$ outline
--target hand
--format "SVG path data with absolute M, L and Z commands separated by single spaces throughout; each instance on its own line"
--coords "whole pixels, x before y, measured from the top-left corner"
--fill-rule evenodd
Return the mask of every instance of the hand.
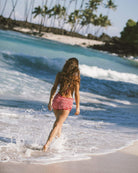
M 81 109 L 77 108 L 75 114 L 75 115 L 79 115 L 80 114 L 80 110 Z
M 51 111 L 52 110 L 52 106 L 49 102 L 48 107 L 48 109 Z

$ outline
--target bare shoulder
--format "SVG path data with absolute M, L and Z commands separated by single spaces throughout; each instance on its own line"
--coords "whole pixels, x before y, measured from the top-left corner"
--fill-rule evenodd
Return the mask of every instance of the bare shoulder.
M 58 78 L 61 74 L 61 72 L 58 72 L 57 75 Z
M 58 81 L 61 75 L 61 72 L 58 72 L 56 76 L 56 78 Z
M 55 86 L 56 88 L 59 83 L 60 73 L 57 73 L 54 84 L 54 88 Z

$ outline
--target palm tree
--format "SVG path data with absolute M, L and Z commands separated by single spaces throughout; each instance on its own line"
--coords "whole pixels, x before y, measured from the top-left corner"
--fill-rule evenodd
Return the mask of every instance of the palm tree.
M 75 10 L 74 12 L 74 16 L 76 21 L 74 27 L 74 32 L 75 32 L 77 27 L 80 22 L 81 18 L 81 11 L 79 10 Z
M 74 0 L 70 0 L 67 8 L 67 15 L 69 13 L 70 7 L 73 1 L 76 1 Z
M 67 23 L 67 19 L 68 13 L 67 15 L 69 6 L 67 2 L 69 0 L 63 0 L 62 11 L 63 11 L 62 14 L 63 14 L 62 17 L 62 24 L 61 28 L 63 29 L 65 24 Z
M 112 0 L 108 0 L 107 3 L 106 5 L 105 3 L 105 8 L 107 8 L 115 10 L 117 7 L 118 6 L 114 4 Z
M 111 26 L 111 23 L 109 19 L 108 20 L 108 16 L 104 16 L 101 14 L 100 13 L 99 17 L 96 18 L 94 24 L 96 26 L 100 26 L 98 29 L 95 33 L 96 36 L 100 30 L 100 29 L 104 27 L 104 28 L 108 26 Z
M 104 27 L 106 27 L 110 25 L 111 25 L 110 20 L 109 21 L 108 16 L 104 16 L 101 14 L 100 13 L 99 18 L 96 13 L 95 13 L 100 5 L 102 5 L 103 0 L 88 0 L 90 1 L 86 3 L 86 8 L 83 10 L 82 15 L 81 21 L 80 25 L 81 23 L 81 28 L 80 28 L 81 30 L 84 26 L 88 26 L 86 28 L 86 33 L 88 33 L 89 28 L 91 25 L 91 24 L 95 26 L 102 26 L 99 28 Z
M 101 5 L 101 4 L 103 0 L 89 0 L 88 4 L 87 2 L 86 4 L 86 8 L 88 8 L 92 10 L 92 11 L 97 10 L 99 5 Z
M 108 16 L 103 16 L 101 13 L 99 18 L 100 22 L 100 25 L 103 27 L 111 26 L 111 23 L 109 19 L 108 20 Z
M 32 0 L 31 3 L 31 8 L 30 6 L 31 11 L 30 20 L 31 23 L 32 21 L 32 14 L 34 7 L 35 0 Z
M 85 0 L 83 0 L 81 1 L 80 10 L 82 10 L 84 3 Z
M 58 16 L 59 16 L 61 12 L 61 8 L 62 9 L 60 4 L 56 5 L 50 10 L 51 12 L 52 13 L 48 16 L 52 17 L 53 15 L 54 19 L 53 22 L 53 26 L 55 26 L 55 21 L 57 17 Z
M 81 24 L 81 21 L 83 17 L 82 15 L 83 11 L 84 1 L 86 0 L 82 0 L 80 6 L 79 11 L 80 9 L 80 19 L 78 25 L 79 25 L 78 30 L 79 33 L 81 26 L 82 28 Z
M 109 19 L 108 20 L 108 16 L 102 16 L 102 15 L 101 13 L 101 17 L 100 24 L 101 28 L 108 28 L 106 27 L 111 26 L 111 23 Z
M 7 4 L 7 0 L 5 0 L 5 1 L 1 14 L 2 17 Z
M 12 14 L 14 11 L 17 4 L 18 0 L 15 1 L 15 4 L 13 0 L 12 0 L 12 5 L 13 7 L 11 12 L 9 16 L 10 19 L 12 15 Z M 15 19 L 15 12 L 14 14 L 14 21 Z
M 53 14 L 52 16 L 53 10 L 53 5 L 54 3 L 55 5 L 54 0 L 50 0 L 49 9 L 49 13 L 48 18 L 52 19 L 51 20 L 50 26 L 52 26 Z
M 111 25 L 110 21 L 107 16 L 100 14 L 98 18 L 98 16 L 96 12 L 100 5 L 102 5 L 103 1 L 104 0 L 81 0 L 81 1 L 79 4 L 78 1 L 76 0 L 68 0 L 68 2 L 67 4 L 67 0 L 63 0 L 63 6 L 61 6 L 62 2 L 59 0 L 57 0 L 49 1 L 51 3 L 48 5 L 48 0 L 45 0 L 45 6 L 44 4 L 44 0 L 43 1 L 42 7 L 39 6 L 35 8 L 32 14 L 34 14 L 34 18 L 40 15 L 41 19 L 39 31 L 40 34 L 41 30 L 42 24 L 44 24 L 46 18 L 48 18 L 52 19 L 51 21 L 51 25 L 53 22 L 53 26 L 56 26 L 54 22 L 58 20 L 58 27 L 63 28 L 65 23 L 67 23 L 71 24 L 71 32 L 76 31 L 77 28 L 78 32 L 80 30 L 85 26 L 86 26 L 86 33 L 88 33 L 89 28 L 91 25 L 105 27 Z M 110 9 L 115 9 L 116 7 L 113 2 L 112 0 L 107 0 L 107 4 L 104 4 L 104 7 Z M 74 11 L 69 14 L 68 13 L 69 12 L 71 5 L 72 2 L 74 2 L 75 9 L 74 10 Z M 80 8 L 77 7 L 78 3 L 79 5 L 80 4 Z M 68 19 L 65 17 L 67 17 L 67 13 L 68 14 Z M 34 2 L 34 0 L 31 0 L 31 2 Z M 85 10 L 84 7 L 84 3 L 85 5 Z M 55 4 L 54 6 L 52 5 Z M 62 27 L 61 25 L 62 22 Z M 79 24 L 79 28 L 78 26 Z
M 63 6 L 62 8 L 61 6 L 60 12 L 58 16 L 59 23 L 58 21 L 58 26 L 61 27 L 61 19 L 63 22 L 62 28 L 63 28 L 64 22 L 66 19 L 66 14 L 67 16 L 66 12 L 66 8 Z
M 77 0 L 75 0 L 75 11 L 77 8 Z
M 109 16 L 109 11 L 110 9 L 115 10 L 116 10 L 117 6 L 117 5 L 114 4 L 112 0 L 108 0 L 107 3 L 106 5 L 105 3 L 105 8 L 108 8 L 107 16 Z
M 24 17 L 26 22 L 27 22 L 27 18 L 29 17 L 27 17 L 28 7 L 28 1 L 26 0 L 25 3 L 25 4 Z
M 42 9 L 39 5 L 38 7 L 35 7 L 34 12 L 33 10 L 32 14 L 36 14 L 34 16 L 35 19 L 38 15 L 41 15 L 43 10 Z
M 84 26 L 88 26 L 86 28 L 86 33 L 88 32 L 90 25 L 90 24 L 94 24 L 95 19 L 97 16 L 97 15 L 93 13 L 98 9 L 98 6 L 100 6 L 103 0 L 90 0 L 86 3 L 86 7 L 82 12 L 81 18 L 81 22 L 80 25 L 81 23 L 81 28 L 78 28 L 81 30 Z
M 94 24 L 94 20 L 95 22 L 96 15 L 94 14 L 92 9 L 88 8 L 88 9 L 83 10 L 81 17 L 81 24 L 80 22 L 81 26 L 80 30 L 85 26 L 87 26 L 86 30 L 86 34 L 87 33 L 90 26 L 90 24 Z
M 71 24 L 71 32 L 74 31 L 75 31 L 76 27 L 75 25 L 76 23 L 78 24 L 80 18 L 80 13 L 79 12 L 81 11 L 78 10 L 76 10 L 70 14 L 68 18 L 68 21 L 67 22 Z M 78 22 L 77 22 L 77 21 L 78 21 Z
M 51 11 L 51 9 L 50 11 L 46 5 L 44 5 L 43 14 L 44 17 L 43 24 L 45 23 L 46 16 L 47 17 L 50 15 Z M 47 18 L 47 19 L 48 19 L 49 18 Z
M 47 19 L 46 19 L 48 16 L 49 12 L 47 4 L 48 4 L 48 0 L 45 0 L 44 7 L 44 11 L 43 9 L 44 13 L 44 20 L 43 24 L 45 24 L 45 19 L 47 22 Z
M 39 29 L 39 33 L 41 33 L 42 24 L 44 15 L 45 15 L 43 9 L 39 6 L 37 7 L 35 7 L 34 12 L 33 10 L 32 14 L 36 14 L 34 16 L 35 19 L 39 14 L 41 16 L 41 20 Z

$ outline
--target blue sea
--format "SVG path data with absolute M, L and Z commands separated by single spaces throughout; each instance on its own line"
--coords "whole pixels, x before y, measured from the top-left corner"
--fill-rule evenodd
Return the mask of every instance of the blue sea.
M 9 161 L 16 162 L 23 162 L 47 164 L 73 160 L 89 159 L 95 155 L 110 153 L 132 144 L 134 141 L 138 140 L 138 58 L 133 58 L 127 59 L 116 56 L 91 49 L 68 45 L 57 42 L 22 34 L 17 32 L 0 30 L 0 162 L 5 162 Z M 71 57 L 75 57 L 79 59 L 80 64 L 79 66 L 81 74 L 80 99 L 80 107 L 81 111 L 79 116 L 75 116 L 75 102 L 74 100 L 73 108 L 69 116 L 63 125 L 61 137 L 54 139 L 46 153 L 41 151 L 42 146 L 44 145 L 55 120 L 54 114 L 48 110 L 47 106 L 49 99 L 50 90 L 54 81 L 57 72 L 61 71 L 66 60 Z

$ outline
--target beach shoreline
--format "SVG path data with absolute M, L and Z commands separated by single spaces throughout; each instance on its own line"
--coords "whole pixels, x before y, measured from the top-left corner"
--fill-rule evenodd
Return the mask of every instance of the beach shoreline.
M 19 172 L 24 173 L 31 173 L 29 172 L 38 173 L 38 172 L 45 173 L 43 172 L 52 173 L 56 172 L 59 173 L 73 173 L 71 172 L 81 173 L 85 172 L 86 173 L 117 173 L 124 173 L 122 172 L 129 173 L 137 173 L 138 167 L 138 141 L 135 141 L 134 143 L 124 148 L 113 153 L 106 154 L 100 155 L 93 155 L 92 154 L 91 159 L 87 160 L 75 161 L 71 161 L 56 163 L 45 165 L 41 164 L 21 163 L 16 163 L 10 162 L 0 163 L 0 172 L 3 173 L 15 173 Z
M 14 20 L 10 18 L 6 18 L 2 16 L 0 16 L 0 29 L 5 30 L 9 30 L 19 32 L 30 35 L 38 37 L 55 41 L 60 42 L 66 44 L 75 45 L 83 47 L 86 47 L 90 49 L 93 49 L 104 52 L 108 52 L 110 54 L 115 54 L 120 57 L 127 58 L 137 59 L 138 55 L 137 47 L 135 45 L 126 43 L 121 41 L 119 37 L 116 36 L 112 37 L 104 33 L 100 36 L 99 37 L 91 34 L 88 34 L 87 36 L 77 33 L 79 32 L 74 32 L 68 31 L 64 29 L 52 27 L 48 27 L 42 26 L 39 24 L 31 23 L 24 21 L 22 21 Z
M 35 35 L 34 33 L 37 33 L 38 31 L 34 29 L 35 30 L 32 30 L 28 28 L 14 27 L 13 30 L 17 32 L 22 32 L 20 33 L 28 34 L 33 36 L 37 36 L 37 37 L 46 39 L 59 42 L 62 43 L 71 45 L 75 45 L 83 47 L 87 47 L 95 45 L 103 45 L 104 43 L 104 42 L 96 40 L 91 40 L 89 39 L 76 37 L 70 36 L 65 35 L 55 34 L 51 32 L 50 33 L 48 32 L 41 32 L 41 37 L 39 34 Z
M 81 38 L 73 36 L 67 35 L 56 34 L 51 32 L 41 32 L 41 34 L 38 33 L 38 30 L 34 29 L 25 28 L 21 27 L 15 27 L 11 30 L 18 32 L 25 34 L 26 34 L 40 38 L 41 38 L 45 39 L 62 43 L 74 46 L 78 46 L 86 48 L 95 50 L 100 51 L 113 55 L 121 57 L 128 59 L 135 60 L 137 60 L 136 56 L 130 54 L 130 52 L 126 53 L 125 53 L 123 49 L 125 49 L 129 48 L 129 45 L 121 45 L 120 42 L 117 41 L 115 44 L 111 42 L 106 42 L 98 40 L 91 39 L 85 38 Z

